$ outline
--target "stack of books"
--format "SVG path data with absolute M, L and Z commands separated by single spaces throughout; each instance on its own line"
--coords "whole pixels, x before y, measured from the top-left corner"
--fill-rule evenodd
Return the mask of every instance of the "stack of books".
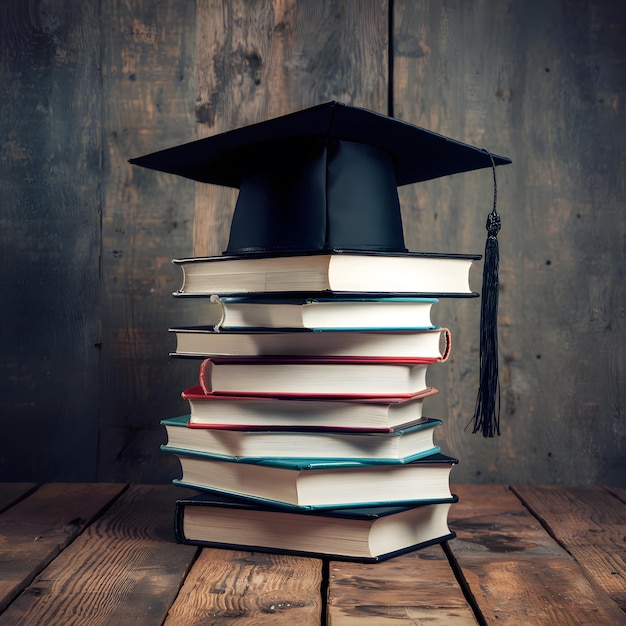
M 205 326 L 173 329 L 177 342 L 175 356 L 200 359 L 198 382 L 183 393 L 190 406 L 190 415 L 164 421 L 169 441 L 162 449 L 179 457 L 183 474 L 176 482 L 201 489 L 201 496 L 177 503 L 176 534 L 182 542 L 367 560 L 377 560 L 451 537 L 446 518 L 455 497 L 450 491 L 450 473 L 456 461 L 440 451 L 434 441 L 439 420 L 423 413 L 423 403 L 436 391 L 427 385 L 427 368 L 448 358 L 451 333 L 433 325 L 429 314 L 438 297 L 470 296 L 469 269 L 476 256 L 410 253 L 406 250 L 397 187 L 511 162 L 506 158 L 372 111 L 334 101 L 129 160 L 132 164 L 210 184 L 239 189 L 227 248 L 221 256 L 176 261 L 184 273 L 179 296 L 197 297 Z
M 319 254 L 211 257 L 175 260 L 184 277 L 176 297 L 195 297 L 206 325 L 172 328 L 177 344 L 172 356 L 198 359 L 198 382 L 181 394 L 189 402 L 189 414 L 163 420 L 168 439 L 161 449 L 178 457 L 183 474 L 173 482 L 200 490 L 198 496 L 176 502 L 175 524 L 177 540 L 186 543 L 374 562 L 452 538 L 447 522 L 450 506 L 457 500 L 450 490 L 450 473 L 456 462 L 437 447 L 435 431 L 442 422 L 423 410 L 425 401 L 438 391 L 427 384 L 427 368 L 447 359 L 450 349 L 450 331 L 432 324 L 431 313 L 439 298 L 476 296 L 469 288 L 469 269 L 476 256 L 424 254 L 378 254 L 336 252 Z

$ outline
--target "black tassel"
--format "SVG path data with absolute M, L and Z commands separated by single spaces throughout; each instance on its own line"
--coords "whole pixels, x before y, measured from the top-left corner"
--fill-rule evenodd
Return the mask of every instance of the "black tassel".
M 480 326 L 480 379 L 473 420 L 473 434 L 481 430 L 484 437 L 492 437 L 496 434 L 500 436 L 500 392 L 498 368 L 498 328 L 499 252 L 499 246 L 497 235 L 501 227 L 501 219 L 496 210 L 497 198 L 497 188 L 495 164 L 492 155 L 485 150 L 491 159 L 494 185 L 494 198 L 492 211 L 488 216 L 486 225 L 487 235 L 484 258 Z

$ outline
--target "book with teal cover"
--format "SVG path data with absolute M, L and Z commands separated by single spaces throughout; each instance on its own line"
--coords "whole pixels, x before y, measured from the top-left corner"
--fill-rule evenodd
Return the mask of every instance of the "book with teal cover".
M 439 419 L 423 418 L 414 423 L 398 429 L 385 432 L 349 431 L 336 432 L 316 429 L 302 430 L 232 430 L 220 428 L 189 428 L 189 414 L 162 420 L 168 435 L 168 442 L 162 446 L 162 451 L 180 454 L 190 454 L 209 455 L 236 462 L 265 463 L 270 456 L 272 461 L 282 459 L 290 463 L 300 464 L 305 456 L 293 453 L 299 448 L 306 451 L 306 463 L 355 461 L 361 463 L 408 463 L 441 451 L 433 441 L 433 430 L 443 423 Z M 404 450 L 410 450 L 410 454 L 402 455 Z M 318 454 L 312 454 L 311 450 L 318 450 Z
M 431 320 L 431 308 L 438 302 L 437 298 L 371 296 L 366 294 L 341 297 L 330 294 L 323 297 L 313 297 L 309 295 L 293 295 L 289 296 L 266 294 L 230 296 L 204 296 L 204 325 L 225 329 L 245 328 L 250 329 L 296 329 L 322 331 L 359 330 L 390 330 L 433 329 L 437 327 Z
M 396 505 L 450 497 L 450 473 L 457 460 L 439 453 L 406 463 L 370 463 L 354 460 L 278 459 L 236 459 L 207 454 L 192 453 L 163 446 L 164 451 L 176 454 L 181 464 L 182 476 L 172 482 L 186 487 L 219 492 L 288 508 L 304 509 Z
M 228 462 L 298 471 L 334 469 L 343 468 L 366 468 L 374 464 L 367 460 L 325 459 L 311 458 L 241 458 L 197 452 L 174 448 L 164 444 L 160 449 L 165 452 L 180 455 L 211 459 Z M 459 461 L 439 452 L 418 459 L 397 461 L 381 461 L 378 465 L 407 465 L 419 462 L 431 464 L 455 464 Z
M 304 294 L 300 296 L 296 293 L 292 292 L 288 294 L 277 293 L 279 294 L 265 293 L 251 295 L 247 294 L 220 296 L 220 299 L 227 303 L 283 304 L 302 305 L 320 302 L 355 302 L 422 303 L 428 303 L 435 304 L 439 302 L 439 298 L 433 297 L 411 296 L 410 295 L 398 296 L 367 294 L 326 294 L 316 297 Z

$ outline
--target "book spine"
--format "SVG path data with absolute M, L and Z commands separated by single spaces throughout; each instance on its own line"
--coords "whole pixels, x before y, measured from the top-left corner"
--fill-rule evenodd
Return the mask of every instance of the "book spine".
M 175 538 L 178 543 L 187 543 L 187 539 L 185 535 L 184 524 L 184 518 L 186 503 L 181 501 L 177 501 L 175 505 L 174 518 L 174 532 Z

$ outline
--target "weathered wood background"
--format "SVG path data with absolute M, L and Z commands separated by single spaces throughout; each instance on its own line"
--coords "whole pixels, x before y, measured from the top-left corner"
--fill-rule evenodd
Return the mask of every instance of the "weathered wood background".
M 158 421 L 186 411 L 179 391 L 194 383 L 197 364 L 168 359 L 172 344 L 167 327 L 202 319 L 200 307 L 170 297 L 180 280 L 171 258 L 222 252 L 226 243 L 233 193 L 129 166 L 128 158 L 334 99 L 376 110 L 512 157 L 514 164 L 498 169 L 501 234 L 500 360 L 503 401 L 502 436 L 488 441 L 465 430 L 473 409 L 478 371 L 478 300 L 448 300 L 437 305 L 437 322 L 452 329 L 454 344 L 450 362 L 432 369 L 431 382 L 442 390 L 429 404 L 429 413 L 445 421 L 438 434 L 441 447 L 460 459 L 454 482 L 626 484 L 625 351 L 626 10 L 621 0 L 418 0 L 246 0 L 85 0 L 0 0 L 0 236 L 2 304 L 0 330 L 0 480 L 84 480 L 166 482 L 178 473 L 176 462 L 158 451 L 165 435 Z M 487 169 L 401 189 L 407 245 L 413 250 L 482 252 L 492 196 L 491 173 Z M 480 288 L 479 265 L 472 284 Z

